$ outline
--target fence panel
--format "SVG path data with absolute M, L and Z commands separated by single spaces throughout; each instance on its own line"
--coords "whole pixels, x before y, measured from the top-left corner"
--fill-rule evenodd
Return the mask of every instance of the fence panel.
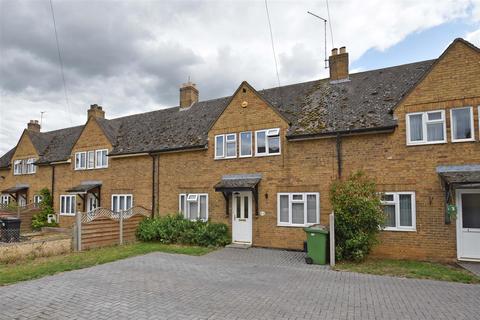
M 75 232 L 75 250 L 87 250 L 88 249 L 127 243 L 136 240 L 135 233 L 139 223 L 146 217 L 151 215 L 152 212 L 142 207 L 136 207 L 119 213 L 103 208 L 98 208 L 91 212 L 87 213 L 77 213 L 77 218 L 74 228 Z

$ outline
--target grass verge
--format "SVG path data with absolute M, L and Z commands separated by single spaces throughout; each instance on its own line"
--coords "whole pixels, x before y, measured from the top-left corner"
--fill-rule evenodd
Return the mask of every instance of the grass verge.
M 346 262 L 341 262 L 336 265 L 334 269 L 341 271 L 347 271 L 370 274 L 381 275 L 385 275 L 410 278 L 425 279 L 448 281 L 466 283 L 480 283 L 480 277 L 479 277 L 456 265 L 445 264 L 429 262 L 412 261 L 408 260 L 367 259 L 366 261 L 360 263 Z
M 0 263 L 0 286 L 26 280 L 34 279 L 61 272 L 79 269 L 106 263 L 121 259 L 153 252 L 162 252 L 200 256 L 215 250 L 214 248 L 198 247 L 174 245 L 168 245 L 157 243 L 135 243 L 122 246 L 116 246 L 94 249 L 88 251 L 35 259 L 8 264 Z

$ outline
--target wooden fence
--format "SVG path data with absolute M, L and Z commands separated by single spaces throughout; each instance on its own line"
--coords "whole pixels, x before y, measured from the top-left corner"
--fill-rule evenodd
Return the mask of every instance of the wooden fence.
M 17 218 L 17 217 L 21 219 L 20 231 L 23 235 L 23 233 L 28 233 L 32 231 L 32 219 L 34 215 L 40 212 L 40 210 L 37 204 L 31 204 L 21 207 L 9 207 L 5 205 L 0 205 L 0 217 L 13 217 Z
M 135 233 L 139 223 L 146 217 L 151 216 L 151 211 L 142 207 L 135 207 L 128 210 L 116 212 L 103 208 L 98 208 L 91 212 L 85 213 L 80 212 L 76 214 L 76 221 L 74 227 L 74 247 L 76 251 L 86 250 L 88 249 L 118 244 L 122 244 L 135 241 Z

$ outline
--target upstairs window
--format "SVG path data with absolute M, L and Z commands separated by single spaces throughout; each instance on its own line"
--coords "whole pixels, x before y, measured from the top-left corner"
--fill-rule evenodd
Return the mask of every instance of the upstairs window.
M 256 150 L 255 155 L 257 156 L 272 155 L 276 155 L 280 154 L 280 129 L 277 128 L 275 129 L 260 130 L 255 132 L 256 138 Z
M 95 152 L 93 151 L 88 151 L 87 154 L 87 168 L 89 169 L 93 169 L 95 166 Z
M 446 143 L 446 137 L 445 112 L 446 111 L 442 110 L 407 114 L 406 122 L 407 128 L 407 144 L 410 145 L 425 144 Z
M 15 160 L 14 163 L 14 175 L 21 175 L 22 173 L 22 160 Z
M 14 162 L 14 175 L 32 174 L 36 173 L 36 165 L 34 164 L 37 159 L 35 158 L 28 158 L 30 159 L 16 160 Z
M 250 131 L 246 132 L 241 132 L 239 136 L 240 136 L 240 148 L 239 146 L 240 152 L 240 157 L 251 157 L 252 155 L 252 133 L 253 132 Z
M 215 159 L 230 158 L 237 158 L 237 144 L 236 135 L 234 132 L 233 134 L 217 135 L 215 138 Z
M 96 168 L 107 168 L 108 166 L 108 150 L 106 149 L 102 149 L 100 150 L 96 150 Z
M 473 107 L 465 107 L 463 108 L 450 109 L 451 119 L 451 128 L 452 142 L 474 141 L 473 118 Z
M 199 220 L 208 221 L 208 194 L 179 194 L 179 211 L 186 219 L 193 220 Z
M 385 215 L 386 215 L 386 222 L 384 230 L 411 231 L 415 231 L 416 218 L 415 205 L 415 192 L 387 192 L 382 195 L 382 203 Z
M 215 157 L 216 159 L 223 158 L 224 156 L 224 135 L 219 135 L 215 137 Z
M 75 170 L 82 170 L 86 169 L 86 152 L 79 152 L 75 153 Z
M 27 166 L 26 164 L 27 171 L 26 172 L 27 174 L 31 174 L 36 173 L 36 167 L 34 163 L 35 163 L 36 159 L 35 158 L 31 158 L 26 161 Z

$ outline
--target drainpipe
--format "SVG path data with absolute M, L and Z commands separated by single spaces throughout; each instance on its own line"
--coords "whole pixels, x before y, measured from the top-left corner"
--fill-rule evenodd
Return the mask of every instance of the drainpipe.
M 51 194 L 52 202 L 52 206 L 54 206 L 54 199 L 55 183 L 55 166 L 53 165 L 51 165 L 52 170 L 51 181 Z
M 156 212 L 158 211 L 158 197 L 159 177 L 159 172 L 158 168 L 159 162 L 159 155 L 154 155 L 152 153 L 152 205 L 152 217 L 154 217 Z
M 340 179 L 342 176 L 342 143 L 341 136 L 342 135 L 338 134 L 336 136 L 336 150 L 337 162 L 337 166 L 338 178 Z

